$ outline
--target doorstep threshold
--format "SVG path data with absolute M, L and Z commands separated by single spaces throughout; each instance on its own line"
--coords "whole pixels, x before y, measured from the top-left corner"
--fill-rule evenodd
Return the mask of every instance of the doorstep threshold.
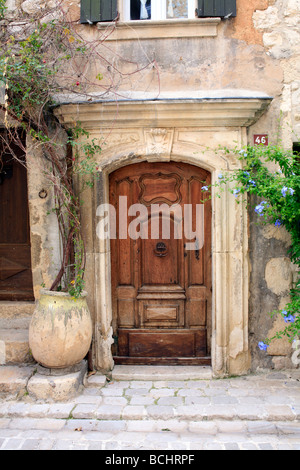
M 213 375 L 211 366 L 174 366 L 138 365 L 116 365 L 111 373 L 112 380 L 132 380 L 155 381 L 163 381 L 170 380 L 174 381 L 183 380 L 211 380 Z

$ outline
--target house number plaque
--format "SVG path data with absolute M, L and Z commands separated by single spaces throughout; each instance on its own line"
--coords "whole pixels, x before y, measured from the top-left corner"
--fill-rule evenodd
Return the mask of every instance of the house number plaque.
M 261 144 L 267 146 L 268 144 L 268 135 L 266 134 L 257 134 L 253 136 L 254 138 L 254 145 L 259 145 Z

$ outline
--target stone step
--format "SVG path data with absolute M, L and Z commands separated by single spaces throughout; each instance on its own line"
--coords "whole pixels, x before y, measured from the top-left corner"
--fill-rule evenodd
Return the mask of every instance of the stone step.
M 0 319 L 4 320 L 5 319 L 10 320 L 8 319 L 31 317 L 34 311 L 35 306 L 35 302 L 27 302 L 19 301 L 21 302 L 13 301 L 0 301 Z
M 29 333 L 28 328 L 2 328 L 0 331 L 0 365 L 11 364 L 21 364 L 34 362 L 32 356 L 30 352 L 28 335 Z
M 25 330 L 29 328 L 29 326 L 31 318 L 30 316 L 19 316 L 21 317 L 7 318 L 0 318 L 0 330 L 9 330 L 9 329 L 13 330 L 17 329 L 18 330 L 20 329 Z
M 88 427 L 92 421 L 96 421 L 103 432 L 103 423 L 130 423 L 130 430 L 139 432 L 148 429 L 151 423 L 155 426 L 161 426 L 161 430 L 170 431 L 183 430 L 184 426 L 188 427 L 191 432 L 205 432 L 209 434 L 214 432 L 216 423 L 222 428 L 222 432 L 234 433 L 245 432 L 242 428 L 248 426 L 252 433 L 277 434 L 279 422 L 283 434 L 300 434 L 299 413 L 299 407 L 294 405 L 272 404 L 267 401 L 263 404 L 255 405 L 250 398 L 247 404 L 247 398 L 243 393 L 245 389 L 241 391 L 241 402 L 235 404 L 220 405 L 212 403 L 215 395 L 211 393 L 211 403 L 206 405 L 176 405 L 170 400 L 169 406 L 161 406 L 157 403 L 150 405 L 132 405 L 129 395 L 125 399 L 124 394 L 116 393 L 117 388 L 120 392 L 125 391 L 119 387 L 120 383 L 113 386 L 114 392 L 109 390 L 111 386 L 101 381 L 97 386 L 97 393 L 89 393 L 90 388 L 81 390 L 76 398 L 70 394 L 70 380 L 74 380 L 74 373 L 63 376 L 40 376 L 36 365 L 23 367 L 11 366 L 0 366 L 0 397 L 6 399 L 0 403 L 0 418 L 30 418 L 50 418 L 54 419 L 69 418 L 71 411 L 74 426 Z M 30 388 L 35 387 L 36 392 L 41 386 L 44 391 L 46 386 L 55 389 L 59 389 L 59 400 L 48 400 L 49 394 L 39 397 L 37 403 L 30 392 Z M 20 403 L 20 399 L 29 393 L 31 400 Z M 62 397 L 62 389 L 68 389 L 68 393 Z M 155 392 L 163 394 L 163 389 L 158 388 Z M 62 403 L 57 406 L 50 404 L 57 401 Z M 293 396 L 297 396 L 295 391 L 290 390 Z M 62 417 L 62 411 L 67 414 Z
M 0 365 L 11 364 L 21 364 L 33 362 L 29 347 L 28 336 L 28 331 L 31 317 L 34 311 L 35 306 L 35 302 L 9 301 L 0 301 Z
M 277 422 L 285 423 L 285 433 L 300 433 L 299 419 L 300 415 L 298 385 L 299 375 L 294 370 L 281 379 L 258 375 L 234 379 L 196 381 L 188 380 L 184 382 L 108 381 L 99 373 L 86 378 L 82 383 L 90 382 L 87 388 L 78 389 L 79 394 L 70 401 L 68 392 L 62 399 L 62 391 L 70 387 L 70 380 L 74 380 L 74 374 L 44 376 L 39 371 L 39 366 L 34 365 L 25 367 L 0 366 L 0 396 L 5 399 L 0 402 L 0 418 L 14 417 L 61 418 L 63 408 L 69 417 L 71 410 L 75 426 L 88 426 L 91 420 L 96 420 L 101 428 L 103 422 L 131 422 L 131 428 L 140 431 L 150 423 L 161 423 L 163 429 L 172 431 L 175 425 L 179 430 L 185 422 L 196 431 L 213 428 L 216 421 L 222 423 L 223 432 L 239 432 L 236 424 L 249 422 L 252 432 L 275 433 L 279 431 L 274 426 Z M 50 386 L 56 394 L 48 403 Z M 48 393 L 40 396 L 41 388 L 45 391 L 45 384 L 48 388 Z M 57 407 L 50 407 L 53 401 L 63 403 Z M 23 392 L 24 402 L 19 403 Z M 42 399 L 41 406 L 35 401 Z M 8 397 L 4 394 L 10 394 L 15 396 Z M 35 387 L 35 396 L 31 391 Z M 65 402 L 67 398 L 67 409 Z
M 26 393 L 26 389 L 28 382 L 30 378 L 33 374 L 36 366 L 15 366 L 0 366 L 0 397 L 4 396 L 6 399 L 11 397 L 11 396 L 15 397 L 22 396 Z
M 160 381 L 172 380 L 208 380 L 212 379 L 212 368 L 208 366 L 145 366 L 133 365 L 135 366 L 127 365 L 116 365 L 111 373 L 112 380 L 126 380 L 124 381 L 133 380 Z

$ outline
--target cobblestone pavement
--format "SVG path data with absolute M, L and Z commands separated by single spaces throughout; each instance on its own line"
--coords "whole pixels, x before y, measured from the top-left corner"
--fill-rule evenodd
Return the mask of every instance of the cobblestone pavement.
M 112 381 L 104 383 L 103 376 L 94 375 L 89 378 L 85 388 L 80 395 L 71 401 L 63 403 L 49 403 L 34 401 L 26 395 L 18 399 L 5 397 L 0 398 L 0 450 L 170 450 L 186 451 L 195 450 L 300 450 L 300 370 L 280 372 L 271 372 L 244 377 L 213 380 L 180 380 L 156 381 L 148 380 Z

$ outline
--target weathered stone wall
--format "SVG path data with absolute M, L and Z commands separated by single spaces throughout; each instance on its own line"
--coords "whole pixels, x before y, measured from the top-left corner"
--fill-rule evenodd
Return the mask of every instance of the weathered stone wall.
M 269 134 L 270 142 L 276 142 L 279 133 L 286 148 L 291 148 L 292 142 L 300 139 L 300 104 L 300 50 L 299 46 L 300 0 L 237 0 L 237 17 L 221 21 L 217 26 L 217 34 L 203 37 L 176 37 L 176 31 L 172 37 L 162 39 L 149 37 L 141 40 L 137 31 L 132 31 L 132 36 L 124 39 L 121 31 L 117 42 L 110 36 L 101 50 L 101 56 L 108 60 L 107 64 L 102 60 L 88 64 L 85 71 L 91 78 L 100 72 L 104 75 L 103 86 L 113 83 L 119 92 L 148 92 L 148 97 L 155 98 L 161 93 L 171 92 L 183 96 L 192 96 L 199 91 L 224 90 L 233 95 L 241 88 L 246 93 L 263 92 L 274 98 L 269 110 L 248 130 L 248 143 L 253 144 L 253 133 Z M 267 312 L 284 307 L 292 280 L 292 272 L 287 255 L 289 239 L 283 228 L 260 227 L 251 212 L 250 217 L 250 238 L 249 242 L 250 280 L 249 305 L 250 313 L 250 342 L 252 350 L 252 368 L 290 366 L 290 345 L 284 340 L 273 344 L 266 355 L 257 349 L 258 342 L 282 326 L 278 320 L 273 321 Z M 51 221 L 45 214 L 50 202 L 46 204 L 37 198 L 37 189 L 45 183 L 38 181 L 31 175 L 30 196 L 32 228 L 33 266 L 36 293 L 41 282 L 48 284 L 53 277 L 59 254 L 59 242 Z M 34 0 L 10 0 L 10 15 L 14 13 L 14 5 L 21 6 L 24 18 L 28 18 L 46 2 Z M 95 26 L 77 25 L 81 34 L 88 39 L 101 38 L 108 31 Z M 65 0 L 65 9 L 75 22 L 79 17 L 79 0 Z M 279 130 L 279 117 L 285 126 Z M 50 261 L 49 254 L 53 252 L 54 262 Z M 137 64 L 140 71 L 134 74 Z
M 32 141 L 31 137 L 27 135 L 27 152 L 26 156 L 28 169 L 28 186 L 31 240 L 31 255 L 34 295 L 37 300 L 39 298 L 40 290 L 42 286 L 49 288 L 54 280 L 60 268 L 62 254 L 59 236 L 59 229 L 56 215 L 52 211 L 55 206 L 55 202 L 53 186 L 47 176 L 47 167 L 49 163 L 41 151 Z
M 286 338 L 274 341 L 268 351 L 268 355 L 260 353 L 257 349 L 257 342 L 264 337 L 271 337 L 286 326 L 282 318 L 272 319 L 266 312 L 278 309 L 282 310 L 289 299 L 289 291 L 296 276 L 295 270 L 287 256 L 289 244 L 289 236 L 283 228 L 267 227 L 262 228 L 256 225 L 255 217 L 252 217 L 250 242 L 251 250 L 250 254 L 252 267 L 250 305 L 250 335 L 252 347 L 252 364 L 254 368 L 263 366 L 279 368 L 284 367 L 292 367 L 291 356 L 291 345 Z M 299 31 L 300 21 L 300 0 L 274 0 L 269 2 L 268 8 L 262 11 L 258 10 L 253 13 L 253 22 L 256 29 L 261 33 L 265 54 L 282 69 L 282 92 L 278 99 L 279 112 L 275 116 L 279 120 L 278 134 L 284 147 L 288 149 L 292 149 L 293 143 L 300 140 L 300 35 Z
M 289 300 L 289 291 L 292 286 L 293 274 L 290 260 L 287 254 L 290 242 L 290 236 L 283 227 L 263 226 L 258 223 L 256 216 L 250 216 L 250 235 L 249 250 L 251 270 L 250 279 L 249 312 L 249 335 L 253 369 L 267 367 L 277 368 L 292 367 L 291 358 L 292 348 L 287 338 L 273 341 L 266 354 L 258 349 L 258 342 L 267 337 L 273 337 L 277 331 L 282 331 L 286 325 L 281 316 L 271 317 L 271 312 L 283 308 Z M 252 204 L 259 203 L 253 199 Z
M 299 46 L 300 42 L 300 0 L 273 0 L 267 10 L 254 12 L 253 21 L 256 29 L 262 33 L 264 47 L 266 55 L 273 59 L 283 71 L 283 87 L 280 107 L 282 114 L 282 119 L 284 126 L 282 133 L 283 141 L 287 148 L 291 147 L 293 141 L 300 141 L 300 50 Z

